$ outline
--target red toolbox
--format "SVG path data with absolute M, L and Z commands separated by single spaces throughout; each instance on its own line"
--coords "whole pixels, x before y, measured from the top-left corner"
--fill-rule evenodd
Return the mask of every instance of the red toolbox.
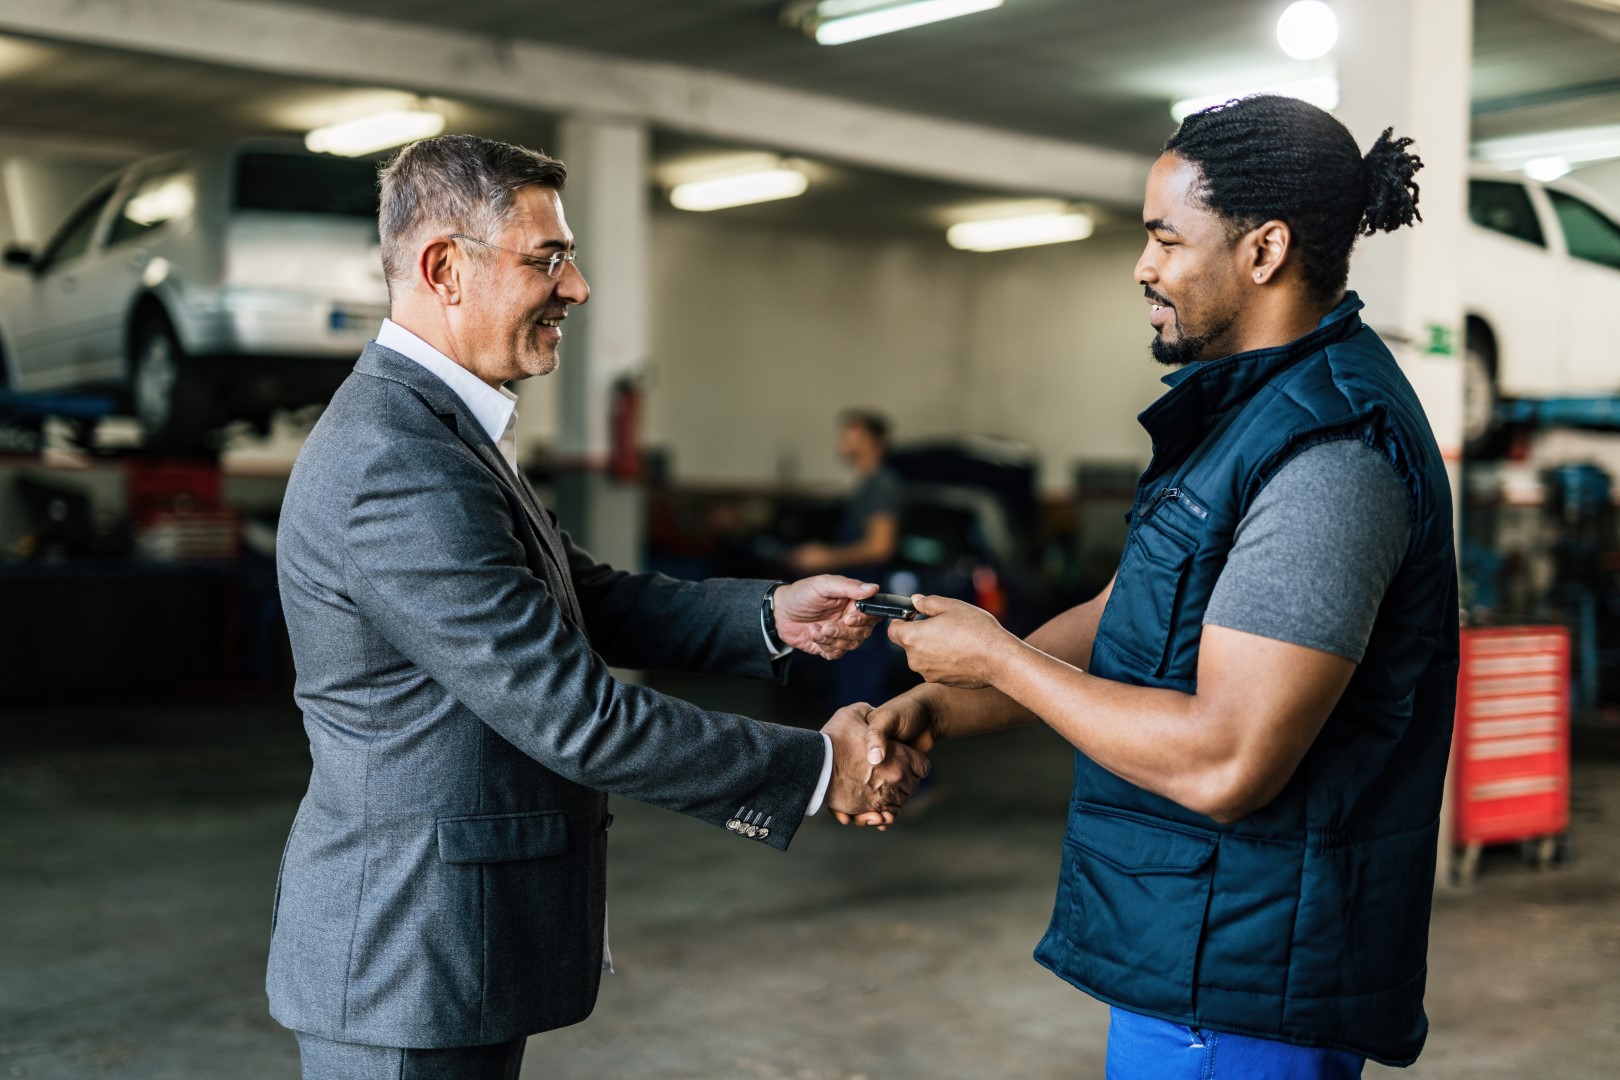
M 1566 628 L 1551 626 L 1522 626 L 1462 630 L 1453 782 L 1455 842 L 1464 849 L 1458 875 L 1466 882 L 1476 874 L 1480 848 L 1489 844 L 1538 841 L 1537 856 L 1542 865 L 1550 863 L 1569 821 L 1570 638 Z

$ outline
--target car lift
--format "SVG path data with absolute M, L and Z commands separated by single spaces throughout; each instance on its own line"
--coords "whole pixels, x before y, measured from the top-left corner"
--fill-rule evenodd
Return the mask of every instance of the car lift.
M 118 403 L 115 395 L 59 392 L 15 393 L 0 388 L 0 452 L 38 453 L 43 448 L 42 427 L 49 418 L 61 418 L 79 425 L 88 425 L 119 412 Z
M 1561 397 L 1537 399 L 1519 399 L 1499 402 L 1496 409 L 1496 418 L 1501 423 L 1521 427 L 1563 427 L 1590 430 L 1620 431 L 1620 396 L 1595 396 L 1591 397 Z

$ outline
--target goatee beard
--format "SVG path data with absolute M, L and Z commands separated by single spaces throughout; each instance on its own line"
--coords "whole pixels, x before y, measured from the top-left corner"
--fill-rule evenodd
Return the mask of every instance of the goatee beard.
M 1182 366 L 1209 358 L 1212 345 L 1216 345 L 1226 336 L 1235 319 L 1228 319 L 1208 333 L 1200 335 L 1183 335 L 1174 342 L 1166 341 L 1161 330 L 1157 332 L 1150 345 L 1150 351 L 1154 360 L 1166 366 Z
M 1196 336 L 1184 336 L 1173 342 L 1166 341 L 1162 334 L 1156 334 L 1150 345 L 1150 351 L 1154 360 L 1163 365 L 1177 367 L 1198 361 L 1202 358 L 1210 342 L 1210 337 L 1206 335 Z

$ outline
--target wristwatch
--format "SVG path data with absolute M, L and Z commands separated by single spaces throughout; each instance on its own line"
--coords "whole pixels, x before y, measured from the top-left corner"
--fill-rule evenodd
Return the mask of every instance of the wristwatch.
M 775 624 L 774 613 L 774 593 L 786 583 L 778 580 L 769 586 L 762 600 L 762 625 L 772 652 L 777 653 L 783 653 L 788 648 L 780 637 Z

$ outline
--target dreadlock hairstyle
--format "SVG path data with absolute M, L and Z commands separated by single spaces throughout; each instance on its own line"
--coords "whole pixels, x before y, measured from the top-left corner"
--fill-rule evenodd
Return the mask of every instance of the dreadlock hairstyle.
M 1420 158 L 1406 151 L 1413 139 L 1392 137 L 1393 128 L 1386 128 L 1364 157 L 1348 129 L 1328 112 L 1300 100 L 1272 95 L 1258 95 L 1230 101 L 1187 117 L 1163 149 L 1197 165 L 1202 178 L 1198 194 L 1203 204 L 1231 223 L 1233 238 L 1271 219 L 1289 224 L 1307 288 L 1320 300 L 1334 299 L 1346 286 L 1351 252 L 1358 236 L 1391 231 L 1423 219 L 1417 208 L 1419 188 L 1411 177 L 1423 166 Z

